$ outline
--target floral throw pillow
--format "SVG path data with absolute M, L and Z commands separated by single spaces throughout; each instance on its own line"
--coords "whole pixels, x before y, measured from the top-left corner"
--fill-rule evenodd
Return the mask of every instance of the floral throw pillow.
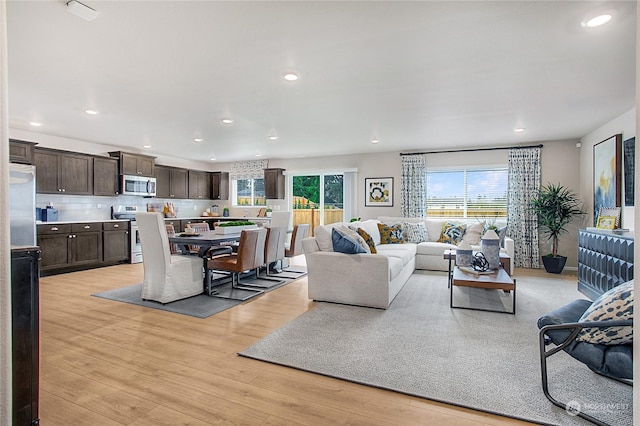
M 422 222 L 413 223 L 409 222 L 403 222 L 402 226 L 404 232 L 404 236 L 407 242 L 412 243 L 416 243 L 425 242 L 429 241 L 428 232 L 426 227 L 424 223 Z
M 462 240 L 466 229 L 466 225 L 462 224 L 458 225 L 450 222 L 444 222 L 440 237 L 438 242 L 448 243 L 449 244 L 458 245 Z
M 388 225 L 381 223 L 377 224 L 380 234 L 381 244 L 401 244 L 405 242 L 404 238 L 404 234 L 402 224 Z

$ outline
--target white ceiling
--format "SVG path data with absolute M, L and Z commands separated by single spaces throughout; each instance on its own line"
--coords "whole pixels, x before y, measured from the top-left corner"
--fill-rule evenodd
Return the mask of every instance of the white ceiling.
M 265 158 L 286 158 L 375 152 L 443 149 L 506 145 L 581 137 L 635 106 L 636 2 L 556 1 L 481 1 L 367 2 L 345 1 L 252 2 L 236 1 L 83 1 L 98 11 L 98 17 L 90 23 L 68 12 L 63 0 L 33 1 L 7 1 L 10 127 L 141 151 L 143 143 L 153 146 L 147 153 L 196 160 L 232 161 L 255 158 L 257 151 Z M 591 13 L 606 9 L 615 15 L 610 23 L 594 30 L 581 27 L 580 22 Z M 301 78 L 293 84 L 281 78 L 285 70 L 296 70 Z M 219 122 L 225 115 L 235 120 L 231 126 Z M 88 108 L 100 111 L 92 117 L 82 112 Z M 267 138 L 273 130 L 280 137 L 274 142 Z M 514 134 L 514 127 L 526 127 L 524 134 Z M 30 127 L 30 121 L 43 122 L 42 128 Z M 205 142 L 193 143 L 194 137 L 202 137 Z

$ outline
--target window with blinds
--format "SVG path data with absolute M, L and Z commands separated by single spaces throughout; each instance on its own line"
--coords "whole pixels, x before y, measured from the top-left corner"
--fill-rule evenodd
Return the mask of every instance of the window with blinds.
M 498 217 L 507 217 L 508 169 L 505 167 L 487 169 L 471 168 L 459 170 L 441 170 L 427 171 L 427 217 L 467 217 L 471 218 Z

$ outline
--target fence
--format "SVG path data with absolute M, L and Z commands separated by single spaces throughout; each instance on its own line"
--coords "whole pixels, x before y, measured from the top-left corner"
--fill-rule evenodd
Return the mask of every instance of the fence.
M 321 211 L 318 209 L 293 209 L 293 225 L 302 224 L 310 224 L 311 228 L 310 235 L 313 235 L 313 230 L 315 227 L 320 225 L 320 217 Z M 324 224 L 327 224 L 345 221 L 344 216 L 343 209 L 324 209 Z

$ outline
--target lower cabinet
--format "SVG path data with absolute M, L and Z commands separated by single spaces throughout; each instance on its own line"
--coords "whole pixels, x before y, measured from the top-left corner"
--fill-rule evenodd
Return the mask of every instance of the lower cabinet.
M 104 262 L 124 262 L 129 260 L 130 252 L 129 243 L 130 245 L 128 224 L 124 225 L 120 223 L 104 223 L 103 240 L 103 258 Z

